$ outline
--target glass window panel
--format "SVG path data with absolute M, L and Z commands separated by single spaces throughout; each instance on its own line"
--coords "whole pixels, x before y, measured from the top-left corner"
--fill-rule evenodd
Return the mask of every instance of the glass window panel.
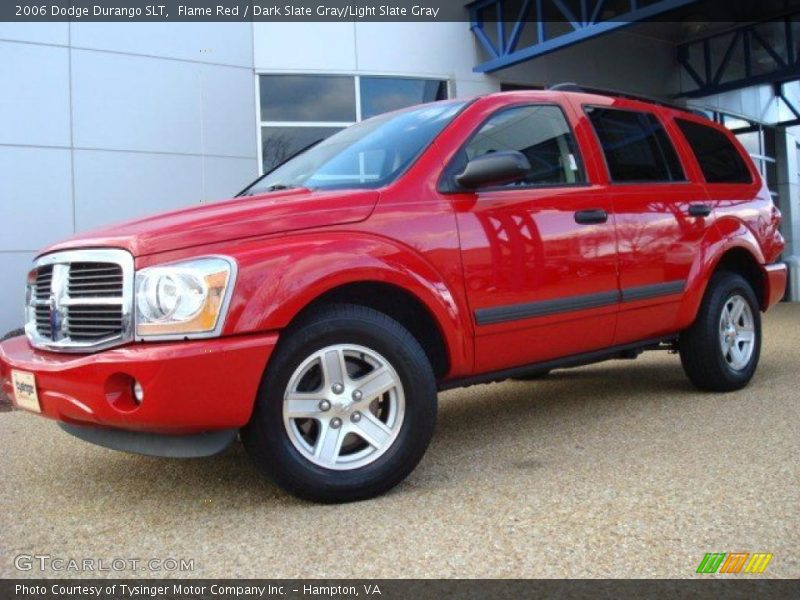
M 678 118 L 676 122 L 686 138 L 697 159 L 707 183 L 751 183 L 751 175 L 742 157 L 727 136 L 713 128 Z
M 338 127 L 275 127 L 267 126 L 262 128 L 262 155 L 263 173 L 269 171 L 299 151 L 320 140 L 327 138 L 342 129 Z
M 431 141 L 456 115 L 465 103 L 452 101 L 403 110 L 397 113 L 381 116 L 351 126 L 342 130 L 276 168 L 248 189 L 249 194 L 263 193 L 273 187 L 352 188 L 378 187 L 394 180 L 427 148 Z M 334 127 L 282 127 L 266 126 L 261 129 L 264 147 L 265 170 L 308 144 L 338 129 Z
M 381 77 L 370 77 L 362 76 L 360 80 L 362 118 L 366 119 L 383 113 L 418 104 L 434 101 L 447 99 L 447 85 L 445 81 L 420 79 Z
M 260 75 L 261 121 L 315 121 L 354 122 L 356 119 L 354 78 L 349 76 L 286 75 Z
M 611 179 L 615 182 L 679 181 L 685 178 L 677 155 L 663 127 L 654 115 L 641 112 L 593 107 L 588 107 L 587 113 L 602 147 Z
M 469 160 L 488 153 L 507 150 L 519 151 L 527 157 L 531 166 L 530 174 L 521 182 L 509 185 L 550 185 L 578 183 L 585 181 L 571 130 L 560 108 L 553 106 L 523 106 L 500 111 L 490 118 L 466 146 L 454 172 L 460 172 Z

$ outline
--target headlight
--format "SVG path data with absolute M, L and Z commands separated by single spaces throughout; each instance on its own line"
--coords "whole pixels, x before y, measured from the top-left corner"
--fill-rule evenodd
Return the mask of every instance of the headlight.
M 232 259 L 220 257 L 210 257 L 141 269 L 136 274 L 136 333 L 138 337 L 169 336 L 206 337 L 219 333 L 227 307 L 227 299 L 232 288 L 235 275 L 235 264 Z

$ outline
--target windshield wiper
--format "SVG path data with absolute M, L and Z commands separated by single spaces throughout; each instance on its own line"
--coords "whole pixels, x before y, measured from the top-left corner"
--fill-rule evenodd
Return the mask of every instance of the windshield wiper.
M 285 190 L 296 189 L 296 186 L 287 185 L 279 183 L 276 183 L 265 188 L 253 190 L 252 192 L 242 193 L 236 197 L 245 197 L 268 193 L 276 191 L 281 191 Z
M 262 191 L 258 191 L 250 193 L 249 190 L 277 169 L 289 161 L 310 149 L 325 139 L 326 138 L 319 138 L 288 156 L 258 178 L 241 191 L 234 197 L 242 197 L 255 195 L 257 193 L 262 193 Z M 267 187 L 267 191 L 274 191 L 268 188 Z M 284 189 L 291 189 L 289 188 L 281 188 Z

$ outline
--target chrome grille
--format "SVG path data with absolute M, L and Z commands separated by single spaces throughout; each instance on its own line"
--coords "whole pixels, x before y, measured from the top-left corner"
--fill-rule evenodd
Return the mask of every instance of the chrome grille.
M 132 339 L 131 322 L 133 274 L 133 260 L 130 254 L 122 250 L 80 250 L 59 252 L 39 258 L 28 277 L 28 298 L 26 332 L 34 347 L 60 351 L 92 351 L 123 343 Z
M 123 282 L 122 269 L 118 264 L 80 262 L 70 264 L 68 284 L 68 293 L 71 298 L 84 297 L 120 297 L 122 293 Z
M 34 293 L 37 303 L 35 310 L 36 331 L 43 336 L 51 336 L 49 301 L 51 286 L 53 269 L 53 265 L 46 265 L 39 268 L 36 275 Z

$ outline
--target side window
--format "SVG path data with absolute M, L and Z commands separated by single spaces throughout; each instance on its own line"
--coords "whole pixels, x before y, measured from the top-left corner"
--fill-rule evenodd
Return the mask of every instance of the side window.
M 699 163 L 702 172 L 707 183 L 752 183 L 752 177 L 740 154 L 725 134 L 713 128 L 681 119 L 676 119 L 677 124 L 686 138 Z
M 531 166 L 531 171 L 524 181 L 508 185 L 552 185 L 581 183 L 585 181 L 571 130 L 560 108 L 552 105 L 526 105 L 503 110 L 495 114 L 485 123 L 464 148 L 458 161 L 460 169 L 471 159 L 491 152 L 512 150 L 519 151 L 527 157 Z
M 685 177 L 677 155 L 667 134 L 655 115 L 642 112 L 594 107 L 587 107 L 586 112 L 599 140 L 605 156 L 610 178 L 614 183 L 637 182 L 659 182 L 684 181 Z

